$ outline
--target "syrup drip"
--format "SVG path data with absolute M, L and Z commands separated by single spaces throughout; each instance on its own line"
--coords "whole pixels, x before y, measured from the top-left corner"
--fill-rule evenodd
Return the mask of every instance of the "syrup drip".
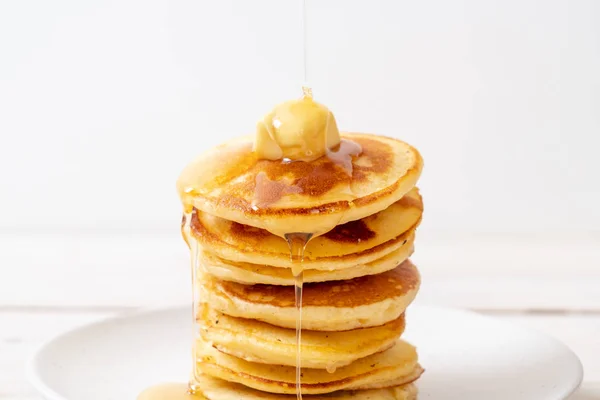
M 152 386 L 142 392 L 137 398 L 137 400 L 205 400 L 204 396 L 200 394 L 199 389 L 195 383 L 195 379 L 191 379 L 188 384 L 182 383 L 165 383 Z M 195 283 L 198 277 L 199 269 L 201 266 L 199 254 L 199 243 L 190 233 L 190 226 L 195 209 L 184 207 L 184 212 L 182 228 L 182 235 L 190 247 L 191 259 L 191 270 L 193 297 L 192 310 L 192 320 L 196 321 L 197 309 L 199 302 L 198 293 Z M 196 370 L 196 346 L 197 344 L 196 335 L 198 331 L 198 327 L 194 325 L 192 336 L 192 371 Z
M 268 178 L 268 177 L 263 171 L 257 174 L 255 181 L 255 185 L 254 198 L 252 204 L 252 208 L 256 211 L 261 208 L 266 207 L 278 201 L 283 196 L 288 194 L 301 193 L 302 191 L 301 187 L 286 184 L 278 181 L 274 181 Z
M 201 265 L 200 260 L 200 246 L 198 240 L 192 235 L 188 235 L 188 239 L 191 255 L 191 267 L 192 289 L 193 296 L 192 297 L 192 321 L 195 321 L 198 314 L 198 306 L 200 302 L 199 295 L 199 290 L 197 290 L 197 283 L 200 272 Z M 197 338 L 196 335 L 199 335 L 199 329 L 197 324 L 193 324 L 192 339 L 192 371 L 196 371 Z M 194 394 L 198 393 L 199 389 L 196 385 L 194 378 L 188 383 L 188 392 Z M 195 208 L 190 215 L 186 215 L 186 232 L 190 232 L 190 226 L 192 219 L 192 215 L 196 212 Z
M 339 145 L 336 149 L 332 150 L 328 150 L 326 154 L 329 159 L 335 164 L 343 168 L 349 176 L 353 176 L 353 168 L 352 157 L 360 155 L 362 152 L 362 147 L 357 143 L 353 141 L 346 139 L 342 139 Z
M 308 98 L 312 99 L 313 97 L 312 88 L 311 88 L 307 86 L 303 86 L 302 88 L 303 94 L 303 98 Z
M 303 63 L 303 80 L 306 88 L 308 85 L 308 53 L 307 38 L 308 34 L 307 23 L 307 0 L 300 0 L 301 2 L 302 31 L 302 47 L 303 55 L 302 53 Z M 312 97 L 312 92 L 310 92 L 310 97 Z M 303 90 L 304 92 L 304 85 Z
M 297 400 L 302 400 L 302 392 L 301 388 L 302 376 L 301 355 L 302 315 L 303 274 L 303 265 L 304 251 L 307 244 L 314 234 L 310 233 L 289 233 L 284 235 L 290 250 L 290 259 L 293 263 L 292 270 L 295 280 L 295 304 L 297 312 L 296 323 L 296 394 Z
M 291 194 L 298 194 L 303 192 L 303 189 L 299 186 L 278 181 L 271 180 L 265 172 L 261 172 L 256 175 L 255 182 L 254 197 L 252 203 L 252 208 L 255 212 L 262 208 L 265 208 L 275 203 L 284 196 Z M 362 147 L 357 143 L 351 140 L 346 139 L 342 139 L 339 145 L 334 150 L 327 150 L 326 155 L 330 162 L 342 168 L 348 176 L 352 177 L 353 173 L 353 158 L 362 153 Z M 303 161 L 296 161 L 285 158 L 281 161 L 284 165 Z M 348 187 L 347 193 L 351 196 L 352 192 Z M 311 89 L 304 88 L 306 91 Z

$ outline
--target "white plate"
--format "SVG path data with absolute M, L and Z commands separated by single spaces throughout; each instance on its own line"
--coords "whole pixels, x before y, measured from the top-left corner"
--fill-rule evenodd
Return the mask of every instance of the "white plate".
M 414 306 L 409 309 L 405 337 L 418 347 L 422 365 L 427 369 L 419 383 L 420 399 L 484 400 L 563 400 L 576 390 L 582 379 L 582 367 L 576 355 L 562 343 L 545 335 L 470 312 L 438 308 Z M 72 331 L 54 339 L 42 347 L 29 364 L 29 377 L 34 386 L 49 400 L 133 400 L 139 392 L 150 385 L 162 382 L 184 382 L 191 371 L 191 313 L 186 307 L 135 314 L 107 320 Z

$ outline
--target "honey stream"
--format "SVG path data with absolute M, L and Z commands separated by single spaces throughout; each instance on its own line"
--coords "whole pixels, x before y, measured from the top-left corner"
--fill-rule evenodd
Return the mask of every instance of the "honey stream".
M 196 210 L 192 209 L 191 213 L 184 214 L 185 222 L 183 229 L 183 233 L 189 246 L 191 254 L 191 268 L 192 290 L 192 321 L 196 321 L 198 314 L 198 307 L 200 303 L 199 292 L 197 285 L 201 266 L 200 259 L 200 245 L 197 239 L 192 235 L 187 233 L 191 232 L 191 225 L 192 217 Z M 194 323 L 192 329 L 192 377 L 188 387 L 188 393 L 192 394 L 196 394 L 200 393 L 199 389 L 196 385 L 196 381 L 195 377 L 196 371 L 197 343 L 197 336 L 199 332 L 198 324 Z
M 292 262 L 292 270 L 295 280 L 295 305 L 297 313 L 296 320 L 296 377 L 295 379 L 297 400 L 302 400 L 302 392 L 301 388 L 302 374 L 301 352 L 302 320 L 302 305 L 303 283 L 303 265 L 304 251 L 307 244 L 314 234 L 310 233 L 289 233 L 284 235 L 290 250 L 290 258 Z
M 205 400 L 206 398 L 201 394 L 196 386 L 194 377 L 193 376 L 188 384 L 182 383 L 163 383 L 152 386 L 143 391 L 137 398 L 137 400 Z M 189 235 L 192 216 L 195 211 L 192 206 L 185 207 L 185 212 L 183 218 L 182 233 L 190 248 L 191 262 L 192 294 L 193 292 L 192 305 L 192 320 L 196 321 L 197 309 L 199 303 L 198 292 L 195 287 L 197 282 L 200 265 L 199 260 L 199 242 L 191 235 Z M 193 324 L 192 341 L 192 371 L 196 370 L 196 361 L 197 329 L 195 324 Z

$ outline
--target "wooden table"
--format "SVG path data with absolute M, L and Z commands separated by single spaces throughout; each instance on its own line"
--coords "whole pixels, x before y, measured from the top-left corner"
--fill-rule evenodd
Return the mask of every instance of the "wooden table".
M 187 250 L 175 231 L 165 233 L 131 234 L 66 233 L 62 234 L 25 234 L 0 236 L 0 263 L 3 272 L 0 284 L 0 399 L 40 399 L 28 384 L 24 374 L 25 362 L 40 344 L 63 331 L 100 319 L 145 307 L 172 305 L 190 302 L 190 289 Z M 600 400 L 600 235 L 516 235 L 512 234 L 464 235 L 420 232 L 414 259 L 423 274 L 423 286 L 418 299 L 418 303 L 470 309 L 543 331 L 565 342 L 580 356 L 585 369 L 585 382 L 573 400 Z

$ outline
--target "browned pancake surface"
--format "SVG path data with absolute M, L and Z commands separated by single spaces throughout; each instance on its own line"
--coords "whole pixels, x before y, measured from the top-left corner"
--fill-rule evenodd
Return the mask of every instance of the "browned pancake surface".
M 274 203 L 283 195 L 294 192 L 313 197 L 319 197 L 339 186 L 347 186 L 352 182 L 361 182 L 368 178 L 369 173 L 385 174 L 391 167 L 393 160 L 392 148 L 387 144 L 376 140 L 363 138 L 351 138 L 354 142 L 358 143 L 362 148 L 361 158 L 368 160 L 362 163 L 354 163 L 352 175 L 326 157 L 322 157 L 310 163 L 299 161 L 288 163 L 282 163 L 281 161 L 259 160 L 249 148 L 241 148 L 246 154 L 238 166 L 215 179 L 215 185 L 221 185 L 234 179 L 244 173 L 249 175 L 243 182 L 231 184 L 220 200 L 220 205 L 230 208 L 237 208 L 249 213 L 288 213 L 295 214 L 307 212 L 304 208 L 289 209 L 253 208 L 250 199 L 254 197 L 257 186 L 257 177 L 259 173 L 265 173 L 266 179 L 259 188 L 263 193 L 261 200 L 265 203 Z M 329 206 L 348 207 L 347 202 L 340 202 Z M 278 182 L 283 178 L 287 181 L 287 185 Z
M 395 167 L 395 150 L 379 136 L 363 134 L 344 134 L 340 148 L 332 151 L 343 151 L 344 141 L 351 141 L 361 145 L 362 151 L 360 155 L 352 157 L 352 169 L 351 173 L 332 158 L 325 156 L 311 162 L 296 161 L 288 162 L 258 159 L 253 151 L 250 139 L 234 144 L 222 145 L 198 161 L 205 169 L 203 176 L 189 177 L 185 174 L 180 183 L 180 188 L 187 196 L 203 197 L 219 209 L 235 209 L 247 215 L 294 215 L 335 212 L 348 209 L 352 200 L 356 206 L 364 206 L 396 190 L 395 184 L 356 199 L 351 193 L 351 187 L 367 183 L 375 176 L 381 177 L 392 172 Z M 318 201 L 319 205 L 308 207 L 269 207 L 286 195 L 299 195 L 307 202 L 311 198 L 325 201 Z M 419 162 L 401 175 L 419 174 L 423 162 Z M 420 156 L 414 148 L 410 147 L 410 151 L 420 160 Z M 185 190 L 189 188 L 202 188 L 201 192 L 197 190 Z M 384 138 L 388 141 L 401 142 L 395 139 Z M 329 200 L 328 193 L 334 193 L 334 197 Z M 335 201 L 335 196 L 339 199 L 340 195 L 345 199 Z
M 359 220 L 349 222 L 336 226 L 331 230 L 323 235 L 315 238 L 309 242 L 304 253 L 305 259 L 316 259 L 322 257 L 338 256 L 362 252 L 399 236 L 415 226 L 421 218 L 423 207 L 422 200 L 417 188 L 415 188 L 384 210 Z M 219 252 L 215 247 L 225 247 L 243 252 L 249 252 L 289 257 L 289 248 L 287 242 L 282 238 L 262 229 L 217 217 L 195 209 L 191 216 L 191 232 L 205 246 Z
M 380 302 L 386 299 L 400 297 L 417 288 L 420 282 L 420 277 L 416 268 L 409 259 L 394 269 L 377 275 L 366 276 L 345 281 L 326 282 L 305 284 L 303 290 L 303 306 L 356 307 Z M 248 302 L 260 304 L 268 304 L 278 307 L 292 307 L 295 303 L 295 287 L 257 284 L 259 285 L 246 285 L 228 281 L 219 281 L 218 285 L 219 289 L 229 296 L 238 298 Z

